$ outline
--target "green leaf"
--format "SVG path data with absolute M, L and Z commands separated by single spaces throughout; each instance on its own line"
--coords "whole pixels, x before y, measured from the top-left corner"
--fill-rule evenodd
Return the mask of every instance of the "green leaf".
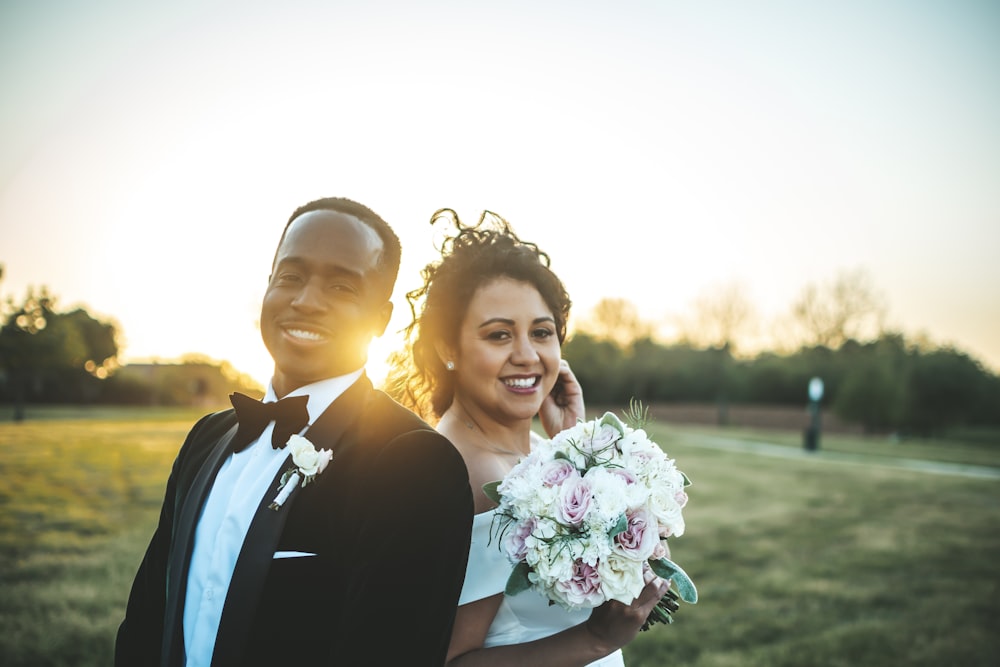
M 690 604 L 696 604 L 698 599 L 697 590 L 692 580 L 682 568 L 668 559 L 663 558 L 656 560 L 650 560 L 649 562 L 654 572 L 660 577 L 665 579 L 670 578 L 676 586 L 679 597 L 684 601 Z
M 614 527 L 608 536 L 612 539 L 626 530 L 628 526 L 628 520 L 626 515 L 622 514 Z
M 672 578 L 677 570 L 673 568 L 675 564 L 665 558 L 655 560 L 650 560 L 649 563 L 655 574 L 664 579 Z
M 683 479 L 683 486 L 686 487 L 691 485 L 691 482 L 687 475 L 681 471 L 679 471 Z
M 505 595 L 512 596 L 529 589 L 531 585 L 528 575 L 530 571 L 530 567 L 527 563 L 522 561 L 517 564 L 513 569 L 509 577 L 505 587 Z
M 610 425 L 621 434 L 624 435 L 625 431 L 624 423 L 612 412 L 606 412 L 600 421 L 600 425 Z
M 494 481 L 484 484 L 482 487 L 483 492 L 489 499 L 498 504 L 502 501 L 498 490 L 498 487 L 502 481 Z

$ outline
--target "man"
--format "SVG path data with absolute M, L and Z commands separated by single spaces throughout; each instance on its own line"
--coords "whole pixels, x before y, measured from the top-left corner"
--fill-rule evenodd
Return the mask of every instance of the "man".
M 280 410 L 298 414 L 288 425 L 284 416 L 251 414 L 255 401 L 234 394 L 234 408 L 203 417 L 190 432 L 173 465 L 158 525 L 136 576 L 116 644 L 117 666 L 199 665 L 443 665 L 467 561 L 473 509 L 467 472 L 460 456 L 444 437 L 372 386 L 363 371 L 370 339 L 383 333 L 392 312 L 391 296 L 399 264 L 399 240 L 385 222 L 367 207 L 347 199 L 331 198 L 312 202 L 294 211 L 279 242 L 261 312 L 260 333 L 276 365 L 264 402 L 283 399 Z M 324 449 L 333 455 L 324 468 Z

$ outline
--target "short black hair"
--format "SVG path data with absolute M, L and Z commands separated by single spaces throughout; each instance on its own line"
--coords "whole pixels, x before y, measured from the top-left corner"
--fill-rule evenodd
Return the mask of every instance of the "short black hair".
M 342 197 L 326 197 L 311 201 L 297 208 L 287 221 L 278 244 L 279 249 L 289 227 L 296 218 L 308 212 L 324 210 L 336 212 L 354 217 L 374 230 L 382 240 L 383 250 L 377 262 L 387 300 L 391 296 L 398 274 L 401 255 L 401 246 L 398 236 L 384 219 L 368 207 L 356 201 Z

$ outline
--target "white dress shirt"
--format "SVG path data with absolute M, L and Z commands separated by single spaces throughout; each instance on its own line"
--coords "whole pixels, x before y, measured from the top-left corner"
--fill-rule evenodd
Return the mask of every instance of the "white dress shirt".
M 235 565 L 253 517 L 264 495 L 278 493 L 272 482 L 288 455 L 287 449 L 274 449 L 271 444 L 272 420 L 257 439 L 240 452 L 231 454 L 222 464 L 204 505 L 195 533 L 183 614 L 183 632 L 187 667 L 206 667 L 210 665 L 223 608 Z M 310 426 L 336 399 L 360 377 L 362 369 L 350 374 L 321 381 L 292 391 L 289 396 L 308 395 L 307 408 Z M 263 400 L 272 401 L 277 399 L 270 383 Z

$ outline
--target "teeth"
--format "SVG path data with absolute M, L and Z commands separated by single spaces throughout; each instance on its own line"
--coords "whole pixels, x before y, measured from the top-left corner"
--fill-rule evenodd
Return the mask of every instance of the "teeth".
M 288 329 L 287 332 L 291 337 L 312 341 L 318 341 L 323 340 L 323 336 L 313 332 L 299 329 Z
M 503 381 L 508 386 L 516 388 L 529 388 L 535 386 L 536 378 L 520 378 L 516 379 L 508 379 Z

